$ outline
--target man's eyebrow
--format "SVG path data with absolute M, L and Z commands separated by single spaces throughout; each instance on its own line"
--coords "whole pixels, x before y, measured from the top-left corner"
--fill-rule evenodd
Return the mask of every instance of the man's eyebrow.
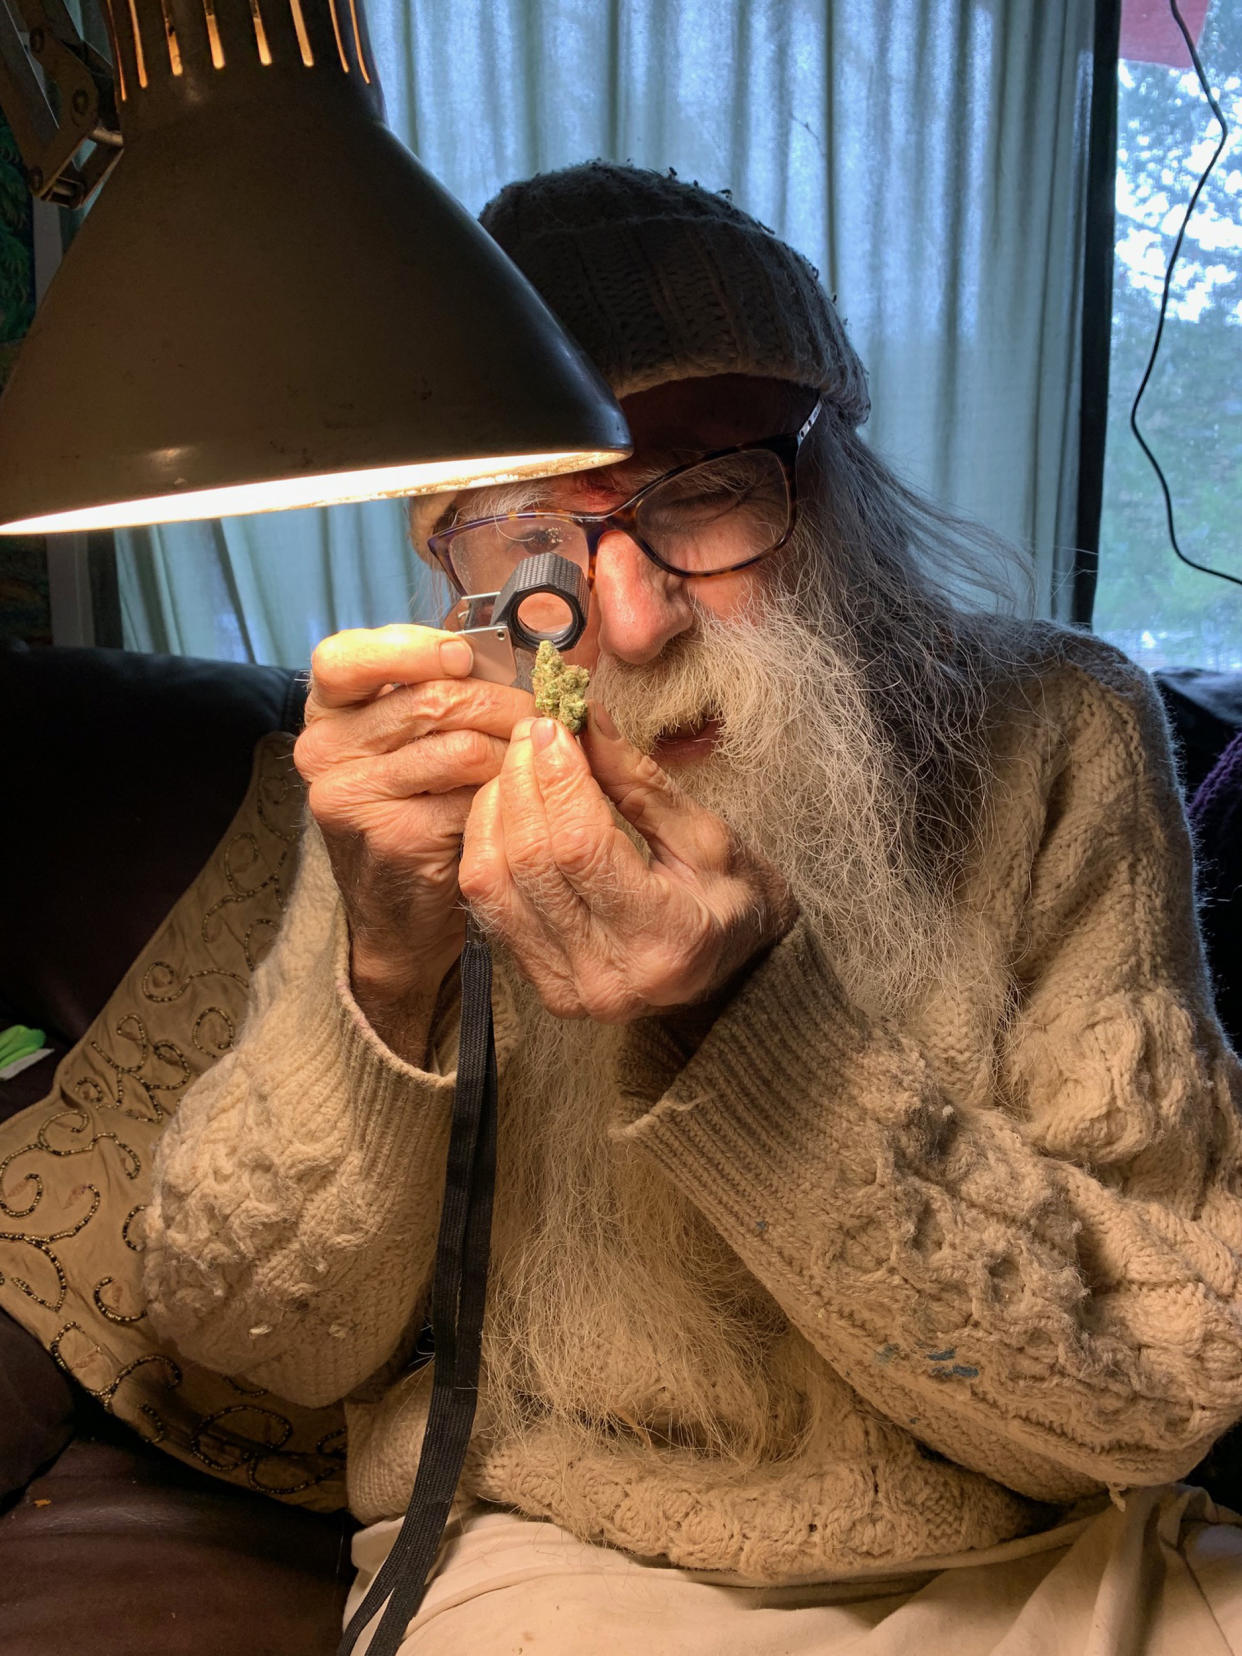
M 643 450 L 641 460 L 630 459 L 605 468 L 527 480 L 520 483 L 465 491 L 453 504 L 449 521 L 454 524 L 481 518 L 539 509 L 554 490 L 567 493 L 614 492 L 627 499 L 650 483 L 677 467 L 702 458 L 706 450 L 699 446 Z
M 573 486 L 582 486 L 633 493 L 673 469 L 702 458 L 709 451 L 700 446 L 644 449 L 640 458 L 632 458 L 607 467 L 566 475 L 561 481 Z M 558 480 L 548 479 L 549 485 Z

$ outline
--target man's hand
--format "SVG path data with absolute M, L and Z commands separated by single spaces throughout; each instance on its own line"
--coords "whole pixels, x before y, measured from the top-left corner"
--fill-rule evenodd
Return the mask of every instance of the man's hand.
M 621 1022 L 701 1001 L 725 984 L 751 957 L 783 936 L 797 915 L 788 887 L 772 866 L 740 844 L 728 825 L 683 794 L 656 762 L 627 743 L 594 705 L 582 748 L 552 719 L 517 724 L 501 774 L 480 789 L 470 813 L 460 870 L 460 888 L 484 924 L 504 941 L 550 1011 L 562 1017 Z M 649 866 L 612 818 L 609 799 L 652 848 Z
M 419 626 L 395 625 L 379 629 L 343 631 L 323 641 L 314 652 L 305 728 L 294 749 L 295 764 L 309 787 L 309 806 L 323 833 L 350 924 L 352 982 L 360 1004 L 382 1037 L 393 1043 L 411 1006 L 433 1003 L 439 983 L 460 952 L 465 929 L 456 874 L 461 837 L 478 788 L 499 776 L 514 723 L 532 711 L 531 695 L 471 678 L 471 647 L 453 634 Z M 397 1049 L 417 1047 L 419 1038 L 407 1030 Z

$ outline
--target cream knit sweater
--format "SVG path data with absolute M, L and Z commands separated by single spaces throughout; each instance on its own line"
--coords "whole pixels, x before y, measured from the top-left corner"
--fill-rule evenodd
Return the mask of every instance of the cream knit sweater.
M 1057 1507 L 1107 1486 L 1154 1483 L 1184 1475 L 1242 1409 L 1242 1083 L 1212 1016 L 1193 910 L 1190 853 L 1157 696 L 1137 669 L 1091 638 L 1032 628 L 1028 693 L 1009 698 L 995 720 L 999 780 L 987 827 L 961 888 L 959 911 L 973 941 L 963 960 L 901 1025 L 866 1020 L 844 1000 L 818 941 L 799 926 L 761 963 L 700 1039 L 654 1019 L 627 1031 L 612 1137 L 617 1157 L 641 1157 L 704 1215 L 787 1319 L 769 1361 L 793 1365 L 806 1402 L 801 1431 L 758 1472 L 743 1476 L 703 1453 L 636 1440 L 603 1447 L 565 1424 L 509 1442 L 476 1432 L 463 1482 L 472 1492 L 645 1556 L 767 1583 L 867 1572 L 986 1546 L 1053 1522 Z M 321 840 L 309 829 L 286 923 L 256 982 L 239 1045 L 190 1089 L 164 1138 L 148 1226 L 147 1284 L 154 1324 L 188 1356 L 308 1404 L 347 1399 L 350 1505 L 365 1522 L 401 1513 L 411 1491 L 429 1391 L 429 1372 L 404 1373 L 401 1360 L 426 1308 L 454 1078 L 409 1067 L 380 1044 L 349 994 L 347 932 Z M 522 1042 L 505 982 L 497 980 L 496 1014 L 501 1076 Z M 611 1329 L 605 1347 L 626 1379 L 625 1329 Z

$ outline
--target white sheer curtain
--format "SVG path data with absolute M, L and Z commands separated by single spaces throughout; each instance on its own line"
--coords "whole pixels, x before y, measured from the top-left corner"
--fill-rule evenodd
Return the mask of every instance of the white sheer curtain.
M 367 0 L 391 127 L 474 212 L 506 181 L 597 155 L 667 170 L 722 190 L 809 256 L 835 297 L 871 374 L 874 405 L 869 437 L 908 479 L 1035 551 L 1039 608 L 1060 614 L 1071 561 L 1077 464 L 1079 288 L 1093 6 L 1090 0 L 452 0 Z M 126 533 L 118 538 L 127 645 L 302 666 L 318 638 L 339 627 L 438 617 L 440 595 L 405 543 L 399 507 L 381 503 Z

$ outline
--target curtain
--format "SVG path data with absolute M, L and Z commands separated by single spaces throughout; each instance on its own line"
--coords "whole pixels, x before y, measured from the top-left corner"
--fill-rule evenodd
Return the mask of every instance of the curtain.
M 1094 10 L 1091 0 L 453 0 L 369 0 L 370 30 L 393 129 L 473 212 L 506 181 L 595 156 L 635 162 L 721 189 L 807 255 L 822 274 L 870 371 L 874 407 L 868 437 L 905 478 L 1034 552 L 1038 610 L 1068 615 L 1076 511 L 1080 289 Z M 400 508 L 389 502 L 122 533 L 117 539 L 128 645 L 303 666 L 317 638 L 340 627 L 439 617 L 443 596 L 405 544 Z

